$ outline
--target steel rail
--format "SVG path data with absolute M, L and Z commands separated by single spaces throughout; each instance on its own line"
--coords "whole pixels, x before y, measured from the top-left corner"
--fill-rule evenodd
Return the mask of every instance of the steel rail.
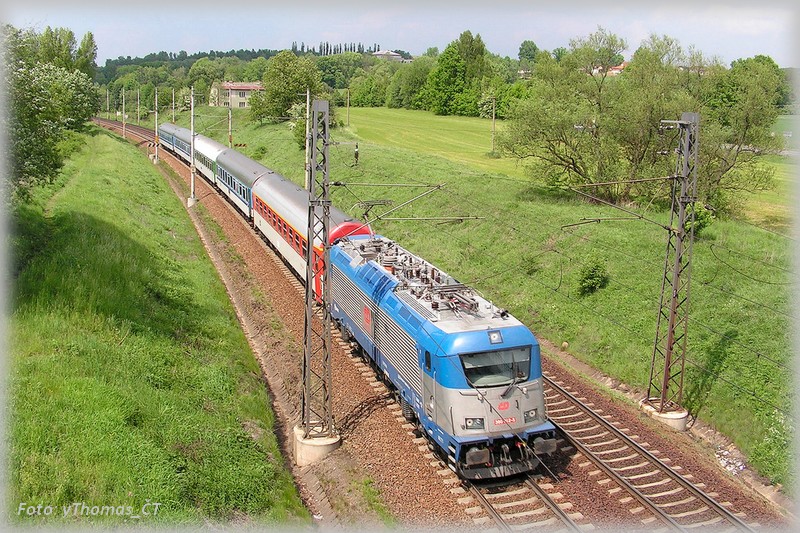
M 524 481 L 525 485 L 533 491 L 536 495 L 561 521 L 565 525 L 569 531 L 576 533 L 580 533 L 583 531 L 566 512 L 529 476 Z
M 483 508 L 490 516 L 501 531 L 512 532 L 513 530 L 510 526 L 479 489 L 472 483 L 465 481 L 463 483 L 468 489 L 471 495 L 476 498 Z
M 573 395 L 551 379 L 543 375 L 544 381 L 551 387 L 576 405 L 593 420 L 622 440 L 627 445 L 654 465 L 664 474 L 697 498 L 724 519 L 742 531 L 754 533 L 754 530 L 716 501 L 657 457 L 620 431 L 612 424 L 596 413 Z M 621 475 L 616 472 L 563 429 L 559 428 L 562 433 L 588 458 L 611 477 L 625 486 L 636 499 L 651 509 L 658 509 L 656 516 L 675 529 L 685 530 L 685 527 L 680 525 L 654 502 L 635 488 Z

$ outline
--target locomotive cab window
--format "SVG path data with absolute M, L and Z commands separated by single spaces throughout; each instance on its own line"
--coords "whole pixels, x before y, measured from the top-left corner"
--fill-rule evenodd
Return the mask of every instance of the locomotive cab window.
M 424 362 L 426 371 L 430 372 L 431 368 L 431 355 L 429 351 L 425 351 L 425 357 Z
M 460 357 L 467 381 L 473 388 L 482 387 L 507 386 L 513 383 L 526 381 L 529 375 L 530 361 L 530 346 L 522 347 L 504 350 L 463 354 Z

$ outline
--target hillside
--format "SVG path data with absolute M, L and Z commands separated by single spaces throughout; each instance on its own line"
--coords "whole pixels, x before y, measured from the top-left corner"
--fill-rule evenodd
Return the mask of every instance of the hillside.
M 133 146 L 107 133 L 95 131 L 81 151 L 72 157 L 55 186 L 36 190 L 34 198 L 15 213 L 16 257 L 20 259 L 10 311 L 11 352 L 8 381 L 9 496 L 11 521 L 39 525 L 56 523 L 113 525 L 204 524 L 246 519 L 254 524 L 306 524 L 309 518 L 289 472 L 285 468 L 273 426 L 274 418 L 258 365 L 241 330 L 227 294 L 181 203 L 156 168 Z M 52 516 L 16 508 L 22 503 L 55 507 Z M 96 514 L 101 506 L 113 506 L 111 513 Z

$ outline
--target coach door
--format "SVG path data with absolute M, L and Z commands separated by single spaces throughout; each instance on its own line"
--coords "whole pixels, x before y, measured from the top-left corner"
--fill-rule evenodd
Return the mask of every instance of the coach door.
M 435 374 L 436 370 L 432 363 L 433 358 L 430 352 L 426 350 L 424 353 L 423 362 L 423 395 L 424 411 L 427 417 L 436 423 L 435 414 L 436 410 L 435 407 L 436 403 L 435 392 Z

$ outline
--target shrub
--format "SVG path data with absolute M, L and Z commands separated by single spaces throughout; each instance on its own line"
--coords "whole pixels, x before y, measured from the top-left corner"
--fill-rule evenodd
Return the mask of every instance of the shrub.
M 694 227 L 694 235 L 698 236 L 703 229 L 711 225 L 716 218 L 713 211 L 701 204 L 696 204 L 694 209 L 695 214 L 693 223 L 687 220 L 686 225 L 686 229 L 687 231 Z
M 609 280 L 609 275 L 607 270 L 605 258 L 595 255 L 589 255 L 586 259 L 579 272 L 578 289 L 579 294 L 583 296 L 590 294 L 607 285 Z

